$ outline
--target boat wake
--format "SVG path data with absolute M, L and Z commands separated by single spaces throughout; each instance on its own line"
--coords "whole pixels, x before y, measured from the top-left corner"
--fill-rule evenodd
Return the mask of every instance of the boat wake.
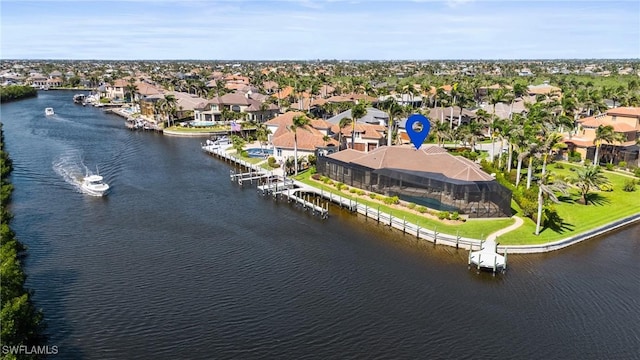
M 82 155 L 79 151 L 73 151 L 63 155 L 53 162 L 53 170 L 62 177 L 64 181 L 73 186 L 79 193 L 87 193 L 82 187 L 84 176 L 95 175 L 84 163 Z

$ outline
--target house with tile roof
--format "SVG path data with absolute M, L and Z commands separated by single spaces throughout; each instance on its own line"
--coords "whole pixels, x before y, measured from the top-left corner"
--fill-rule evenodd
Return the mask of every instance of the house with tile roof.
M 440 146 L 426 145 L 417 150 L 411 146 L 401 146 L 381 147 L 367 153 L 360 151 L 349 149 L 324 156 L 317 156 L 316 167 L 318 173 L 353 187 L 388 196 L 397 196 L 400 200 L 442 211 L 458 212 L 473 218 L 508 217 L 512 215 L 510 203 L 512 192 L 500 184 L 490 175 L 486 173 L 475 162 L 460 156 L 453 156 Z
M 326 120 L 331 125 L 333 134 L 342 134 L 336 138 L 341 138 L 343 142 L 341 148 L 354 148 L 354 149 L 367 152 L 384 145 L 386 142 L 386 130 L 389 119 L 388 113 L 372 107 L 369 107 L 365 116 L 357 121 L 355 125 L 355 139 L 354 144 L 351 144 L 351 137 L 354 130 L 354 126 L 348 126 L 340 129 L 339 125 L 341 120 L 345 118 L 351 119 L 351 109 L 345 111 L 337 115 Z
M 196 121 L 222 121 L 222 112 L 225 110 L 236 113 L 242 113 L 241 120 L 263 122 L 269 120 L 279 113 L 279 109 L 276 105 L 265 102 L 266 96 L 257 93 L 237 91 L 237 92 L 226 94 L 222 96 L 211 99 L 201 104 L 194 111 L 194 117 Z
M 613 131 L 624 136 L 625 141 L 612 144 L 602 143 L 599 154 L 599 160 L 602 162 L 611 162 L 615 164 L 621 161 L 640 166 L 639 149 L 637 142 L 640 137 L 640 107 L 619 107 L 617 108 L 609 109 L 603 114 L 583 118 L 577 121 L 578 125 L 576 131 L 565 136 L 564 141 L 568 146 L 567 150 L 564 154 L 571 152 L 576 152 L 580 154 L 583 161 L 586 159 L 594 160 L 596 146 L 594 141 L 596 136 L 596 132 L 599 126 L 613 126 Z
M 294 157 L 294 134 L 291 128 L 294 118 L 300 116 L 305 116 L 304 112 L 289 111 L 274 118 L 266 122 L 265 124 L 270 132 L 269 139 L 270 144 L 273 146 L 275 159 L 283 161 L 290 157 Z M 333 147 L 338 148 L 338 141 L 330 137 L 331 125 L 325 121 L 320 119 L 311 119 L 309 126 L 296 129 L 298 157 L 302 157 L 315 154 L 317 150 L 329 147 Z

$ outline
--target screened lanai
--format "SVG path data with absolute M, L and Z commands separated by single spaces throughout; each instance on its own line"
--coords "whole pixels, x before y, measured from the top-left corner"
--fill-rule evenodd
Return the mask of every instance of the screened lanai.
M 449 154 L 446 150 L 436 146 L 428 146 L 419 150 L 409 147 L 380 147 L 369 154 L 350 149 L 326 156 L 318 156 L 316 166 L 318 173 L 350 186 L 389 196 L 397 196 L 401 200 L 425 206 L 432 209 L 452 212 L 456 211 L 472 218 L 505 217 L 511 216 L 511 191 L 498 183 L 494 178 L 482 171 L 478 165 L 467 159 Z

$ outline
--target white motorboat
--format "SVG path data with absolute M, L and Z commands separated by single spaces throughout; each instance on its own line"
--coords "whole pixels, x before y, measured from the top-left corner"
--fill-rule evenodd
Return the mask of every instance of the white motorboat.
M 48 108 L 45 108 L 45 115 L 50 116 L 55 114 L 54 109 L 50 107 L 46 107 Z
M 83 182 L 81 186 L 84 192 L 90 195 L 95 196 L 104 196 L 109 189 L 109 185 L 104 182 L 102 176 L 98 175 L 89 175 L 83 178 Z

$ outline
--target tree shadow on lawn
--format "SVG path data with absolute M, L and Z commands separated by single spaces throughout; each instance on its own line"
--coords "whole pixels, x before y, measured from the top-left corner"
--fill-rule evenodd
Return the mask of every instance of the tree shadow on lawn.
M 587 201 L 587 205 L 590 204 L 596 205 L 598 206 L 602 206 L 610 204 L 611 202 L 610 200 L 604 197 L 599 193 L 588 193 L 586 197 Z M 584 205 L 582 201 L 579 201 L 580 204 Z
M 567 231 L 573 231 L 575 227 L 573 224 L 567 223 L 559 216 L 557 212 L 553 211 L 546 214 L 546 218 L 541 233 L 547 229 L 551 230 L 556 233 L 560 233 L 561 234 Z

